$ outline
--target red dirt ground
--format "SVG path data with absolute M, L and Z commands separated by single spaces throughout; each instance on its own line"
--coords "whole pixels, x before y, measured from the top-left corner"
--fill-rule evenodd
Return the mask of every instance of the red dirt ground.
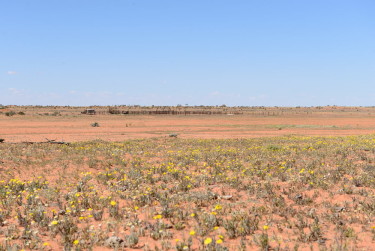
M 49 116 L 26 112 L 24 116 L 19 115 L 11 116 L 0 115 L 0 137 L 11 143 L 24 142 L 45 142 L 46 139 L 69 142 L 94 140 L 117 141 L 132 139 L 159 137 L 167 137 L 172 133 L 176 133 L 181 138 L 214 138 L 218 139 L 231 138 L 243 138 L 277 136 L 294 134 L 299 135 L 336 136 L 375 134 L 375 113 L 365 111 L 353 112 L 343 112 L 327 109 L 322 112 L 315 112 L 280 114 L 273 116 L 269 116 L 258 114 L 228 115 L 143 115 L 83 115 L 76 111 L 66 113 L 61 116 Z M 373 246 L 372 239 L 362 240 L 364 250 L 371 250 Z M 336 198 L 335 202 L 338 203 L 351 199 L 344 197 Z M 51 239 L 51 250 L 57 248 Z M 99 123 L 99 127 L 90 126 L 95 122 Z M 94 250 L 107 250 L 102 247 Z M 324 193 L 320 199 L 325 200 Z M 299 250 L 309 250 L 309 248 L 302 248 Z M 334 239 L 333 228 L 331 239 Z M 146 243 L 146 237 L 141 242 Z M 317 243 L 313 248 L 318 248 Z M 49 178 L 53 179 L 53 173 Z
M 371 134 L 375 132 L 375 116 L 364 116 L 334 113 L 330 114 L 297 115 L 275 116 L 227 115 L 191 115 L 187 116 L 159 115 L 97 115 L 93 116 L 87 115 L 43 116 L 29 115 L 8 117 L 0 115 L 0 138 L 4 138 L 8 142 L 20 142 L 29 141 L 42 142 L 47 139 L 63 140 L 69 142 L 94 140 L 99 139 L 109 141 L 118 141 L 137 138 L 164 137 L 171 133 L 176 133 L 182 138 L 240 138 L 287 135 L 293 134 L 304 135 L 339 136 L 350 135 Z M 98 122 L 100 127 L 91 127 L 93 122 Z

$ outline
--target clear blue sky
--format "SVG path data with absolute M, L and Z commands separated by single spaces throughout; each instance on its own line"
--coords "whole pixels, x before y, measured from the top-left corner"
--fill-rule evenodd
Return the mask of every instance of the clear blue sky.
M 359 105 L 366 106 L 375 105 L 375 0 L 256 0 L 60 0 L 1 0 L 0 5 L 0 103 L 6 105 L 113 105 L 128 104 L 151 105 L 205 105 L 254 106 L 258 105 L 271 106 Z

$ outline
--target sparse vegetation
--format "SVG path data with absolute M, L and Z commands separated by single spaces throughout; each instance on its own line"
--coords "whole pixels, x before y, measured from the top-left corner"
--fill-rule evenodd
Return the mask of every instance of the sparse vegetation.
M 13 111 L 8 111 L 10 112 L 5 112 L 5 115 L 9 117 L 13 116 L 17 113 Z
M 374 246 L 375 176 L 373 165 L 375 158 L 375 136 L 325 137 L 292 136 L 254 139 L 236 139 L 216 140 L 169 138 L 134 140 L 118 142 L 91 141 L 67 145 L 47 144 L 0 144 L 0 153 L 2 164 L 6 163 L 7 171 L 0 173 L 0 226 L 0 250 L 18 249 L 51 250 L 55 249 L 100 250 L 105 247 L 114 249 L 141 248 L 145 250 L 244 250 L 252 249 L 265 250 L 271 249 L 286 250 L 305 248 L 327 250 L 344 250 L 344 246 L 359 249 Z

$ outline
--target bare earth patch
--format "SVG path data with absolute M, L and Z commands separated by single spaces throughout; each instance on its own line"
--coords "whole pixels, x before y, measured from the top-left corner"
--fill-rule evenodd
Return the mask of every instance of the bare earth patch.
M 114 115 L 108 114 L 91 116 L 82 114 L 76 109 L 65 113 L 61 116 L 42 115 L 47 113 L 28 112 L 23 116 L 16 115 L 11 117 L 0 116 L 1 137 L 5 138 L 7 142 L 43 141 L 47 138 L 74 142 L 100 139 L 108 141 L 119 141 L 129 139 L 164 137 L 172 133 L 178 134 L 180 138 L 241 138 L 288 135 L 292 134 L 301 135 L 324 135 L 328 136 L 361 135 L 375 133 L 375 112 L 371 110 L 348 111 L 324 110 L 302 112 L 295 108 L 288 112 L 276 113 L 276 111 L 251 114 L 235 115 L 190 115 L 186 116 L 180 115 Z M 90 126 L 96 122 L 98 127 Z

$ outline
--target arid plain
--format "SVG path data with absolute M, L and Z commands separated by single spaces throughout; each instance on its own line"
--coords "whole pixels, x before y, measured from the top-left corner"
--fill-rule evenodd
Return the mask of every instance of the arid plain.
M 129 139 L 134 139 L 158 137 L 163 137 L 173 133 L 182 138 L 241 138 L 288 135 L 292 134 L 303 135 L 338 136 L 368 134 L 375 133 L 375 108 L 367 107 L 343 107 L 329 106 L 327 107 L 295 108 L 262 107 L 246 108 L 211 108 L 221 111 L 221 114 L 199 114 L 183 115 L 183 108 L 173 108 L 182 110 L 181 114 L 177 115 L 153 114 L 149 115 L 117 114 L 110 114 L 107 107 L 96 107 L 97 115 L 86 115 L 81 113 L 86 108 L 76 107 L 15 107 L 7 109 L 17 113 L 13 116 L 0 116 L 1 137 L 6 138 L 6 142 L 45 141 L 45 138 L 75 142 L 100 139 L 108 141 L 119 141 Z M 118 107 L 119 111 L 131 110 L 132 108 Z M 150 108 L 146 111 L 157 111 L 159 108 Z M 99 127 L 92 127 L 91 123 L 99 123 Z M 186 110 L 201 110 L 198 108 L 190 107 Z M 142 108 L 133 108 L 134 111 L 140 110 Z M 23 111 L 26 115 L 17 115 Z M 235 116 L 234 112 L 242 112 Z M 210 107 L 203 110 L 208 112 Z M 162 107 L 158 111 L 167 109 Z
M 0 138 L 4 140 L 0 145 L 0 250 L 253 250 L 375 250 L 375 107 L 339 107 L 335 106 L 287 108 L 275 107 L 89 107 L 95 110 L 95 115 L 82 114 L 88 107 L 38 107 L 10 106 L 0 110 Z

